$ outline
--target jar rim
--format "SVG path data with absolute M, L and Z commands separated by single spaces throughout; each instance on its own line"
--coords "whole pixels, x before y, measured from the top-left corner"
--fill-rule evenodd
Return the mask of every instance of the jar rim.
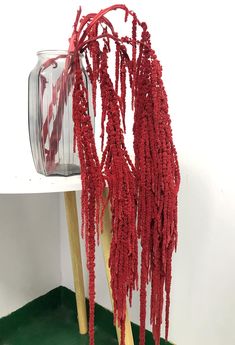
M 41 50 L 37 52 L 37 55 L 67 55 L 68 53 L 68 51 L 66 50 L 59 50 L 53 49 L 50 49 L 46 50 Z M 71 52 L 70 54 L 72 54 Z

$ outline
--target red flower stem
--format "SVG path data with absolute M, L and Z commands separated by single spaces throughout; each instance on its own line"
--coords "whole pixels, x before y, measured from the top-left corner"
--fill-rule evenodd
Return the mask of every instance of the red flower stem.
M 127 7 L 124 5 L 113 5 L 101 11 L 97 14 L 96 14 L 88 26 L 84 31 L 81 37 L 80 38 L 81 32 L 82 32 L 84 27 L 89 21 L 91 17 L 90 15 L 86 16 L 83 20 L 78 31 L 77 30 L 77 35 L 79 43 L 79 46 L 84 45 L 82 44 L 89 31 L 90 31 L 93 25 L 94 25 L 102 19 L 107 23 L 109 23 L 104 19 L 105 17 L 104 16 L 109 12 L 114 10 L 121 9 L 125 11 L 127 15 L 127 13 L 133 16 L 135 16 L 135 14 L 133 11 L 129 11 Z M 115 33 L 112 27 L 108 25 L 111 29 L 113 33 L 114 36 L 115 34 Z M 137 22 L 140 26 L 141 24 L 141 23 L 137 18 Z

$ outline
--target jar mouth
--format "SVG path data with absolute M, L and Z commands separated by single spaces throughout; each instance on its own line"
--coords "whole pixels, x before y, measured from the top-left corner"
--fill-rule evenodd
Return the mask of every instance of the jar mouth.
M 62 56 L 72 55 L 75 53 L 73 52 L 68 53 L 68 50 L 57 50 L 53 49 L 55 50 L 49 49 L 51 50 L 41 50 L 36 53 L 38 57 L 39 56 L 43 56 L 43 55 L 56 57 L 61 55 Z M 80 57 L 84 58 L 84 54 L 83 53 L 79 53 Z
M 60 55 L 67 55 L 68 53 L 68 51 L 66 50 L 59 50 L 53 49 L 55 50 L 41 50 L 37 52 L 37 54 L 38 56 L 43 55 L 55 56 Z

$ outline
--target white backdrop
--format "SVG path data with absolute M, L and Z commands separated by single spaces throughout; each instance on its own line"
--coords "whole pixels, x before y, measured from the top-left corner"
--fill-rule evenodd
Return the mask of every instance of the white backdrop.
M 44 194 L 38 195 L 5 195 L 0 197 L 0 318 L 19 308 L 23 305 L 60 285 L 61 274 L 60 273 L 60 239 L 58 231 L 59 225 L 59 208 L 58 195 Z
M 174 258 L 170 339 L 177 344 L 183 345 L 235 343 L 233 328 L 235 324 L 234 314 L 235 302 L 234 294 L 235 282 L 233 267 L 235 256 L 234 246 L 235 236 L 234 213 L 235 209 L 234 202 L 235 191 L 234 182 L 235 165 L 234 158 L 234 117 L 235 113 L 234 98 L 235 62 L 234 39 L 235 26 L 233 1 L 206 0 L 190 1 L 183 0 L 153 1 L 147 0 L 143 2 L 125 1 L 126 5 L 135 10 L 141 19 L 148 22 L 152 36 L 152 42 L 163 65 L 163 76 L 168 96 L 175 143 L 178 151 L 182 178 L 179 202 L 179 243 L 178 252 Z M 0 129 L 1 171 L 6 174 L 9 169 L 17 169 L 20 174 L 24 170 L 33 169 L 30 153 L 27 131 L 27 75 L 36 62 L 35 51 L 42 49 L 66 49 L 77 7 L 81 4 L 85 13 L 106 7 L 114 2 L 98 0 L 94 2 L 67 0 L 11 1 L 0 4 L 1 66 L 1 81 L 0 86 L 1 96 Z M 72 281 L 66 236 L 62 203 L 61 206 L 61 272 L 63 285 L 72 286 Z M 108 293 L 103 287 L 104 277 L 101 257 L 97 269 L 98 283 L 97 301 L 110 308 Z M 132 318 L 138 321 L 138 304 L 136 300 L 132 313 Z

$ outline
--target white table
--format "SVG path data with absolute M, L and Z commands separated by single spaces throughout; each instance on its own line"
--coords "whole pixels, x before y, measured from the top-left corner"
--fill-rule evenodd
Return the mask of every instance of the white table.
M 82 263 L 80 244 L 80 240 L 78 220 L 76 198 L 76 191 L 81 191 L 82 188 L 80 175 L 70 176 L 71 177 L 51 176 L 47 177 L 39 174 L 34 170 L 29 169 L 29 174 L 23 173 L 20 175 L 13 174 L 3 175 L 1 173 L 0 186 L 0 194 L 23 194 L 64 192 L 64 196 L 67 222 L 73 271 L 74 283 L 76 298 L 79 330 L 81 334 L 86 334 L 88 330 L 87 315 L 86 310 L 84 286 Z M 110 246 L 112 237 L 111 230 L 111 217 L 110 206 L 105 209 L 103 225 L 104 227 L 101 238 L 105 263 L 107 280 L 110 291 L 111 301 L 112 299 L 112 295 L 110 281 L 111 279 L 109 265 Z M 125 341 L 125 345 L 134 345 L 134 344 L 130 321 L 127 314 L 126 322 Z M 118 326 L 116 326 L 117 335 L 120 344 L 120 330 Z
M 1 172 L 0 187 L 0 194 L 14 194 L 49 193 L 58 192 L 77 191 L 81 190 L 81 177 L 77 175 L 69 177 L 51 176 L 47 177 L 39 174 L 35 171 L 30 173 L 29 175 L 24 174 L 20 175 L 8 175 L 4 176 Z
M 52 176 L 48 177 L 39 174 L 34 170 L 29 169 L 29 174 L 23 173 L 20 175 L 1 175 L 0 184 L 0 194 L 22 194 L 43 193 L 64 192 L 65 206 L 69 237 L 71 257 L 72 262 L 77 308 L 79 329 L 81 334 L 86 334 L 88 330 L 85 297 L 81 255 L 79 231 L 77 210 L 76 199 L 76 195 L 75 191 L 81 190 L 81 179 L 79 175 L 68 177 L 56 177 Z

